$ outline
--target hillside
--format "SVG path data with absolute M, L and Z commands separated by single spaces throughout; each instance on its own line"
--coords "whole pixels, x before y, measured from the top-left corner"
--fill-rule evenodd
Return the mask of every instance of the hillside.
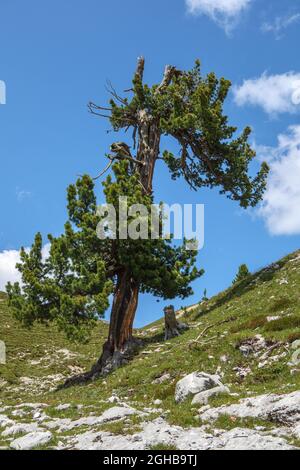
M 190 329 L 178 338 L 164 343 L 162 319 L 135 332 L 142 341 L 140 351 L 130 363 L 106 377 L 88 385 L 57 391 L 55 387 L 67 377 L 88 369 L 100 353 L 99 338 L 105 340 L 107 325 L 101 322 L 93 333 L 92 341 L 87 345 L 73 345 L 53 327 L 39 325 L 29 330 L 22 329 L 12 318 L 7 305 L 5 294 L 0 294 L 0 339 L 5 341 L 7 349 L 7 365 L 0 365 L 0 447 L 26 448 L 22 436 L 37 443 L 27 448 L 163 448 L 243 448 L 247 445 L 251 448 L 286 448 L 300 445 L 300 368 L 291 362 L 300 338 L 300 250 L 266 268 L 208 301 L 181 312 L 181 320 L 189 324 Z M 210 399 L 208 405 L 192 405 L 192 396 L 179 403 L 174 399 L 176 385 L 180 379 L 195 371 L 219 375 L 219 379 L 230 391 Z M 275 394 L 280 396 L 267 399 L 268 394 Z M 250 397 L 249 403 L 240 401 Z

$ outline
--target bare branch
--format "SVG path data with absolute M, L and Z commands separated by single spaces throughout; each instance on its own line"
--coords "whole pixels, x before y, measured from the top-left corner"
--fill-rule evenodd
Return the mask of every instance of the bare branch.
M 92 179 L 95 181 L 97 180 L 107 172 L 113 163 L 113 160 L 110 160 L 110 161 L 103 171 L 97 176 Z
M 136 73 L 136 75 L 142 83 L 143 80 L 143 76 L 144 72 L 145 60 L 143 56 L 139 57 L 138 59 Z
M 211 324 L 210 324 L 200 333 L 198 337 L 194 340 L 189 341 L 189 347 L 190 349 L 193 345 L 198 344 L 200 343 L 200 339 L 205 336 L 208 331 L 214 327 L 215 327 L 234 321 L 235 318 L 233 317 L 229 317 L 231 318 Z
M 158 87 L 157 88 L 155 94 L 160 94 L 164 92 L 164 91 L 168 86 L 171 82 L 174 75 L 176 71 L 176 68 L 172 66 L 168 65 L 165 68 L 164 76 L 162 81 Z
M 107 79 L 107 84 L 106 89 L 114 98 L 122 104 L 126 106 L 128 105 L 127 101 L 125 100 L 117 94 L 117 93 L 111 82 L 108 80 Z
M 89 108 L 94 109 L 109 111 L 112 111 L 112 108 L 105 107 L 98 105 L 94 104 L 96 103 L 90 102 L 89 101 L 88 106 Z

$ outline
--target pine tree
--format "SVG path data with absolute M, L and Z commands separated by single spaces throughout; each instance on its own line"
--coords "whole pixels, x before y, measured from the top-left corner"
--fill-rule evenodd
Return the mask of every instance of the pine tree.
M 233 282 L 233 284 L 235 284 L 248 278 L 251 273 L 250 272 L 246 264 L 242 264 L 239 268 L 236 276 Z
M 63 234 L 57 238 L 50 235 L 49 240 L 51 244 L 50 255 L 46 261 L 42 259 L 42 237 L 38 233 L 29 253 L 22 249 L 18 268 L 22 275 L 23 288 L 16 284 L 7 286 L 10 304 L 16 316 L 27 327 L 37 321 L 47 323 L 53 321 L 71 338 L 78 340 L 86 340 L 91 329 L 109 306 L 109 296 L 113 294 L 109 333 L 100 358 L 90 372 L 68 381 L 67 385 L 84 381 L 106 373 L 124 362 L 134 346 L 132 330 L 140 292 L 149 292 L 164 299 L 185 298 L 192 293 L 190 284 L 204 272 L 195 267 L 197 252 L 185 250 L 185 241 L 181 247 L 173 246 L 172 241 L 163 239 L 145 240 L 119 239 L 121 225 L 116 226 L 117 239 L 99 239 L 96 230 L 101 217 L 98 213 L 93 179 L 86 175 L 68 188 L 68 220 Z M 107 155 L 110 161 L 106 168 L 113 167 L 113 176 L 109 175 L 103 184 L 106 202 L 115 206 L 117 211 L 119 196 L 128 197 L 128 205 L 143 204 L 149 207 L 154 201 L 152 185 L 155 168 L 158 159 L 163 159 L 169 169 L 173 180 L 182 176 L 193 190 L 217 187 L 221 193 L 238 202 L 244 208 L 256 205 L 261 199 L 265 189 L 268 167 L 263 163 L 257 175 L 250 177 L 248 168 L 256 154 L 247 141 L 251 131 L 248 127 L 238 137 L 234 138 L 237 128 L 228 125 L 228 118 L 223 113 L 223 104 L 230 87 L 230 82 L 211 73 L 202 77 L 199 60 L 191 71 L 182 71 L 167 65 L 161 84 L 150 87 L 143 83 L 144 59 L 139 58 L 130 98 L 121 98 L 112 87 L 110 107 L 103 108 L 90 102 L 89 109 L 94 114 L 107 117 L 116 132 L 132 129 L 133 155 L 128 144 L 116 141 L 111 147 L 112 154 Z M 161 139 L 163 135 L 175 138 L 179 146 L 179 154 L 175 155 L 167 150 L 161 153 Z

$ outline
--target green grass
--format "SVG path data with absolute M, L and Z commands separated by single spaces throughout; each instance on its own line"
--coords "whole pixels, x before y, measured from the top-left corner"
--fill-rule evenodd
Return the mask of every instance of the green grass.
M 265 331 L 276 332 L 280 331 L 291 330 L 300 329 L 300 316 L 298 315 L 293 315 L 269 322 L 264 328 Z
M 42 402 L 48 405 L 47 414 L 52 417 L 69 417 L 74 419 L 92 412 L 99 413 L 113 405 L 107 401 L 113 392 L 140 410 L 146 407 L 153 408 L 154 399 L 162 399 L 162 407 L 170 423 L 187 427 L 201 425 L 197 419 L 197 409 L 191 407 L 190 401 L 177 405 L 174 400 L 175 385 L 180 378 L 194 371 L 213 373 L 220 367 L 224 375 L 222 380 L 238 397 L 220 396 L 209 402 L 214 406 L 235 402 L 246 396 L 269 393 L 288 393 L 300 389 L 300 374 L 292 376 L 288 365 L 291 355 L 269 364 L 264 369 L 258 369 L 258 358 L 253 355 L 244 356 L 237 347 L 241 342 L 260 334 L 271 343 L 275 342 L 290 343 L 300 338 L 300 298 L 298 293 L 300 282 L 300 260 L 294 261 L 299 252 L 282 259 L 277 265 L 261 271 L 207 301 L 186 311 L 184 320 L 192 327 L 181 336 L 165 343 L 163 339 L 163 323 L 161 319 L 136 332 L 145 344 L 129 364 L 117 370 L 107 377 L 85 385 L 57 391 L 49 391 L 49 386 L 42 390 L 39 384 L 43 384 L 49 375 L 60 374 L 64 377 L 71 376 L 76 367 L 87 371 L 98 357 L 107 334 L 107 323 L 100 322 L 94 331 L 90 343 L 86 345 L 71 344 L 54 326 L 35 325 L 31 330 L 25 330 L 13 319 L 4 294 L 0 294 L 0 337 L 7 344 L 7 365 L 0 365 L 0 402 L 11 405 L 27 402 Z M 235 367 L 249 367 L 252 372 L 244 379 L 238 378 Z M 159 385 L 152 382 L 165 373 L 170 373 L 170 380 Z M 122 432 L 122 424 L 111 423 L 105 427 L 113 432 Z M 70 403 L 72 408 L 59 413 L 54 407 L 62 403 Z M 22 381 L 25 376 L 37 381 L 37 387 L 26 386 Z M 200 344 L 191 344 L 208 326 L 211 326 L 202 337 Z M 273 351 L 272 356 L 278 355 L 285 350 L 283 346 Z M 268 322 L 268 316 L 281 316 L 279 320 Z M 69 356 L 59 353 L 64 348 L 70 352 Z M 221 362 L 221 356 L 227 356 L 227 362 Z M 85 407 L 82 411 L 76 408 L 79 404 Z M 283 279 L 287 279 L 288 284 L 279 282 Z
M 219 429 L 228 430 L 228 431 L 234 429 L 238 427 L 241 428 L 255 429 L 257 426 L 262 427 L 266 429 L 271 429 L 274 427 L 274 423 L 269 422 L 264 420 L 261 420 L 253 418 L 237 418 L 230 416 L 226 415 L 222 415 L 215 421 L 214 426 Z
M 156 451 L 163 451 L 161 450 L 170 451 L 174 451 L 178 450 L 176 446 L 172 445 L 167 445 L 169 444 L 160 443 L 162 444 L 157 444 L 153 446 L 149 447 L 149 450 Z

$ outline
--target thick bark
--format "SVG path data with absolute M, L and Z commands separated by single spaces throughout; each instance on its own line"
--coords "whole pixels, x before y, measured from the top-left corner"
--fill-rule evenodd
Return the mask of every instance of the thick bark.
M 110 325 L 108 339 L 104 345 L 102 355 L 90 372 L 81 376 L 73 378 L 66 382 L 66 387 L 75 383 L 80 383 L 107 373 L 126 362 L 132 353 L 137 342 L 133 338 L 132 333 L 133 323 L 138 303 L 139 286 L 138 281 L 133 278 L 130 272 L 125 267 L 118 276 L 111 313 Z M 136 116 L 136 126 L 138 138 L 138 144 L 136 160 L 142 164 L 136 166 L 136 170 L 139 174 L 139 181 L 143 189 L 145 194 L 152 194 L 152 187 L 155 164 L 159 156 L 161 135 L 158 121 L 146 110 L 141 109 Z M 156 91 L 157 94 L 163 93 L 171 81 L 175 70 L 173 67 L 167 66 L 164 75 L 163 79 Z M 139 57 L 136 74 L 142 83 L 144 68 L 144 59 Z
M 178 321 L 176 317 L 175 311 L 173 306 L 169 306 L 164 309 L 165 319 L 165 340 L 168 340 L 172 338 L 176 337 L 180 335 L 183 330 L 189 329 L 187 325 Z
M 62 387 L 67 387 L 85 382 L 89 380 L 93 380 L 99 377 L 107 374 L 118 367 L 127 362 L 134 352 L 139 342 L 134 340 L 132 335 L 133 327 L 133 323 L 138 303 L 139 285 L 125 268 L 118 276 L 114 296 L 111 315 L 108 338 L 103 347 L 102 353 L 99 359 L 93 367 L 90 372 L 68 379 Z
M 92 370 L 93 375 L 99 375 L 107 373 L 126 362 L 133 349 L 135 343 L 132 334 L 134 317 L 137 309 L 138 301 L 139 285 L 126 269 L 119 274 L 114 294 L 110 323 L 108 339 L 104 345 L 102 355 L 99 360 L 95 365 Z

